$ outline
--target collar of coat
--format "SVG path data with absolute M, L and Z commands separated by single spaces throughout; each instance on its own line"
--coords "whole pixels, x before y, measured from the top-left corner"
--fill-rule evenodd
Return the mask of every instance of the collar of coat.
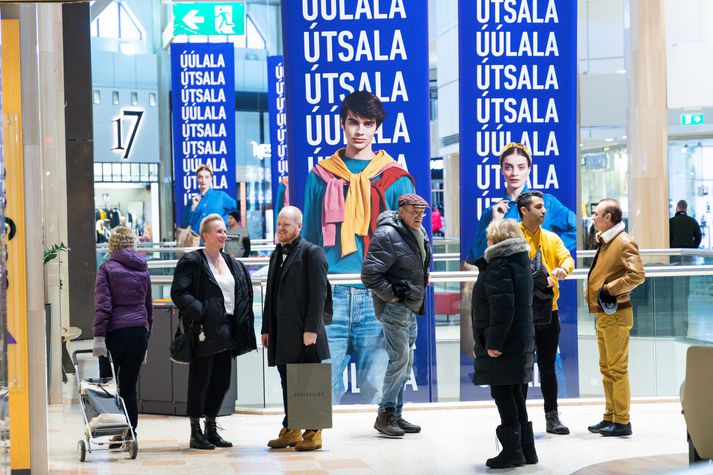
M 502 241 L 487 248 L 484 255 L 486 262 L 489 262 L 493 259 L 499 257 L 503 257 L 522 252 L 529 252 L 529 246 L 522 237 L 513 237 Z
M 625 227 L 623 222 L 619 222 L 611 228 L 603 232 L 597 233 L 597 238 L 604 243 L 609 243 L 619 234 L 624 231 Z

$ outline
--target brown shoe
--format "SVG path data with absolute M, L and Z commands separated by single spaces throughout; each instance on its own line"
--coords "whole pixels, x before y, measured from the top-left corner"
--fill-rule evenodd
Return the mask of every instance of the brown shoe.
M 302 437 L 302 441 L 298 442 L 294 448 L 298 451 L 309 451 L 319 449 L 322 447 L 322 443 L 321 430 L 306 430 Z
M 282 448 L 291 447 L 296 445 L 302 441 L 302 435 L 300 429 L 288 429 L 283 427 L 280 431 L 278 438 L 270 440 L 267 444 L 269 448 Z

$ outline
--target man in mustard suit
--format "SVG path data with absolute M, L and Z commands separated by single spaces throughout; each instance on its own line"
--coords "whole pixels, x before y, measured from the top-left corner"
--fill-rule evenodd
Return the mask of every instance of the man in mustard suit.
M 539 294 L 538 288 L 551 298 L 539 306 L 533 300 L 533 319 L 535 326 L 535 338 L 537 359 L 546 419 L 546 432 L 554 434 L 565 435 L 570 433 L 569 429 L 560 421 L 557 402 L 558 388 L 555 365 L 559 342 L 560 328 L 557 301 L 559 297 L 559 281 L 564 279 L 574 271 L 574 260 L 560 237 L 555 233 L 541 228 L 547 212 L 542 193 L 534 189 L 520 195 L 516 201 L 521 220 L 520 226 L 526 241 L 530 247 L 529 256 L 532 262 L 535 291 L 535 300 Z M 522 390 L 527 394 L 527 384 Z M 531 426 L 522 430 L 531 430 Z
M 602 374 L 606 403 L 603 421 L 588 427 L 588 431 L 606 436 L 627 436 L 632 434 L 630 419 L 630 391 L 628 371 L 628 359 L 630 331 L 633 325 L 633 312 L 630 300 L 630 293 L 646 279 L 637 244 L 633 237 L 624 231 L 621 208 L 617 200 L 606 198 L 597 205 L 592 216 L 597 234 L 599 245 L 588 275 L 586 298 L 590 312 L 595 313 L 600 369 Z

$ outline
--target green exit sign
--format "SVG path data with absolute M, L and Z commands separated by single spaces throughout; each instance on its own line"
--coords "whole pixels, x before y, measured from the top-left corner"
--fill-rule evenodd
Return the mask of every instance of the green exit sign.
M 174 35 L 244 35 L 244 16 L 245 10 L 244 3 L 173 3 L 174 25 Z
M 704 113 L 696 113 L 694 114 L 681 114 L 681 125 L 685 126 L 690 125 L 699 125 L 704 124 Z

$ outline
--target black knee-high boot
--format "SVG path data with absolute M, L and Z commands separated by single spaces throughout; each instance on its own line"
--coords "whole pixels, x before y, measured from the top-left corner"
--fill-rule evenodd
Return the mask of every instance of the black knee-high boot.
M 521 448 L 526 464 L 536 464 L 539 460 L 535 449 L 534 436 L 532 426 L 532 422 L 521 424 Z
M 190 445 L 189 443 L 190 448 L 202 450 L 211 450 L 215 449 L 215 445 L 214 445 L 207 440 L 201 429 L 200 423 L 200 419 L 192 417 L 190 419 L 191 430 Z
M 509 426 L 501 425 L 496 428 L 496 434 L 502 446 L 502 450 L 499 455 L 486 461 L 486 465 L 490 468 L 507 468 L 521 466 L 525 464 L 525 460 L 521 448 L 521 432 L 520 423 L 508 425 Z

